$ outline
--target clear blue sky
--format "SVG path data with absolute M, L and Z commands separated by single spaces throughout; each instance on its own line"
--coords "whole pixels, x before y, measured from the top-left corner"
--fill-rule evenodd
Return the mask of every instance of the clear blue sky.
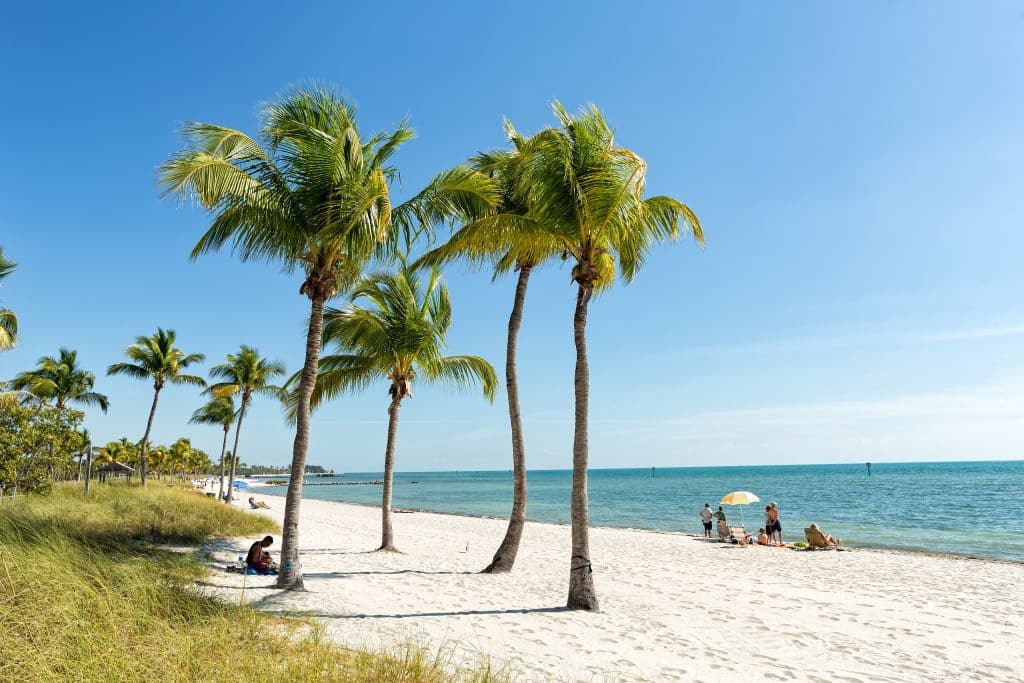
M 96 441 L 141 436 L 151 398 L 150 385 L 102 375 L 136 335 L 174 327 L 185 350 L 205 352 L 214 363 L 244 342 L 298 369 L 308 302 L 298 295 L 299 277 L 216 254 L 190 264 L 186 254 L 206 224 L 202 212 L 158 199 L 154 169 L 181 144 L 176 129 L 187 118 L 254 130 L 257 104 L 308 78 L 333 84 L 359 102 L 363 129 L 388 128 L 408 114 L 420 137 L 401 151 L 399 199 L 413 193 L 435 172 L 501 142 L 503 115 L 527 133 L 551 122 L 549 101 L 556 97 L 571 108 L 594 101 L 617 128 L 620 141 L 649 160 L 649 191 L 680 197 L 701 216 L 708 238 L 704 251 L 688 243 L 659 249 L 635 283 L 598 299 L 591 311 L 591 462 L 594 467 L 996 458 L 1019 458 L 1024 450 L 1024 229 L 1024 9 L 1016 2 L 875 2 L 857 3 L 540 3 L 343 3 L 236 3 L 97 3 L 8 7 L 0 31 L 0 145 L 0 245 L 20 266 L 0 296 L 21 318 L 23 344 L 0 356 L 0 377 L 8 377 L 64 344 L 76 348 L 112 402 L 108 416 L 91 410 L 86 421 Z M 572 388 L 571 289 L 567 269 L 554 267 L 533 278 L 520 345 L 520 367 L 529 464 L 534 468 L 570 466 Z M 492 407 L 483 398 L 420 387 L 401 415 L 399 469 L 501 469 L 510 466 L 504 394 Z M 309 461 L 351 472 L 381 469 L 388 395 L 384 385 L 328 406 L 315 416 Z M 513 283 L 450 269 L 455 316 L 450 351 L 484 355 L 500 368 Z M 245 462 L 288 463 L 292 437 L 274 405 L 257 403 L 239 451 Z M 165 442 L 185 433 L 212 454 L 219 450 L 219 430 L 185 425 L 199 399 L 191 388 L 171 387 L 162 396 L 153 438 Z

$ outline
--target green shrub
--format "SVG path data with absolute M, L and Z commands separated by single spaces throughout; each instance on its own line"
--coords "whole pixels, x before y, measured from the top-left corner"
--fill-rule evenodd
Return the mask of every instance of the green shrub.
M 152 484 L 149 488 L 97 485 L 88 501 L 73 487 L 58 486 L 53 496 L 26 496 L 0 506 L 0 680 L 43 681 L 168 681 L 283 680 L 406 681 L 487 680 L 493 677 L 488 669 L 452 676 L 442 655 L 431 656 L 414 648 L 392 653 L 370 653 L 341 648 L 324 640 L 321 628 L 311 620 L 275 618 L 245 606 L 229 605 L 203 595 L 191 586 L 206 570 L 189 555 L 159 548 L 156 544 L 197 544 L 213 536 L 253 535 L 277 530 L 270 521 L 185 491 Z

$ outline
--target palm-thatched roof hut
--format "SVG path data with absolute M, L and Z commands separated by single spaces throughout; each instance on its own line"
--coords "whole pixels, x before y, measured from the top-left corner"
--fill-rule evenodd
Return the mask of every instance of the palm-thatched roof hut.
M 106 481 L 106 479 L 112 476 L 126 476 L 130 480 L 132 475 L 137 471 L 135 469 L 123 463 L 117 461 L 113 461 L 99 465 L 94 471 L 99 473 L 101 481 Z

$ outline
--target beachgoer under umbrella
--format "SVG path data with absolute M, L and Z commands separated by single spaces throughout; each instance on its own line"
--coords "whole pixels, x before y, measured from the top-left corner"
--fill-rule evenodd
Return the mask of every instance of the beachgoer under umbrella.
M 704 529 L 704 535 L 707 539 L 712 537 L 712 521 L 714 517 L 714 513 L 711 508 L 709 503 L 705 503 L 705 507 L 698 512 L 702 520 Z

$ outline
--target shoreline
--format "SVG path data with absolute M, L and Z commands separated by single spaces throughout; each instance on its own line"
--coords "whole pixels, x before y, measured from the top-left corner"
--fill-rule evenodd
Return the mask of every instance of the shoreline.
M 841 540 L 843 547 L 863 551 L 892 552 L 990 562 L 1024 566 L 1024 560 L 934 550 L 918 547 L 869 544 Z M 631 531 L 683 537 L 701 538 L 700 533 L 655 528 L 597 525 L 590 525 L 591 530 L 608 530 Z M 414 513 L 451 516 L 461 518 L 507 521 L 508 517 L 503 517 L 419 508 L 400 508 L 396 507 L 392 509 L 399 514 Z M 311 497 L 308 499 L 328 503 L 336 503 L 344 506 L 348 505 L 380 511 L 381 505 L 355 501 L 332 500 Z M 570 527 L 570 522 L 552 522 L 533 519 L 527 516 L 526 523 L 562 527 Z M 284 500 L 284 494 L 259 494 Z M 805 538 L 801 537 L 795 542 L 804 542 Z M 495 549 L 500 542 L 500 537 L 495 544 Z
M 854 549 L 848 552 L 800 552 L 705 542 L 685 534 L 608 528 L 591 528 L 591 556 L 601 612 L 589 613 L 565 610 L 570 532 L 567 525 L 527 522 L 514 572 L 498 575 L 480 574 L 502 538 L 507 521 L 427 512 L 394 515 L 395 541 L 401 553 L 374 552 L 380 537 L 380 507 L 304 498 L 299 540 L 306 592 L 276 591 L 273 577 L 244 577 L 218 571 L 208 588 L 230 601 L 244 600 L 273 613 L 307 615 L 322 624 L 329 639 L 349 646 L 379 648 L 413 643 L 446 656 L 453 666 L 474 666 L 487 659 L 520 680 L 694 680 L 715 681 L 789 679 L 925 681 L 946 679 L 1016 681 L 1024 676 L 1024 564 L 993 561 L 982 566 L 958 557 L 878 549 Z M 214 563 L 233 561 L 252 539 L 236 539 L 210 547 Z M 284 498 L 266 495 L 270 510 L 253 511 L 281 522 Z

